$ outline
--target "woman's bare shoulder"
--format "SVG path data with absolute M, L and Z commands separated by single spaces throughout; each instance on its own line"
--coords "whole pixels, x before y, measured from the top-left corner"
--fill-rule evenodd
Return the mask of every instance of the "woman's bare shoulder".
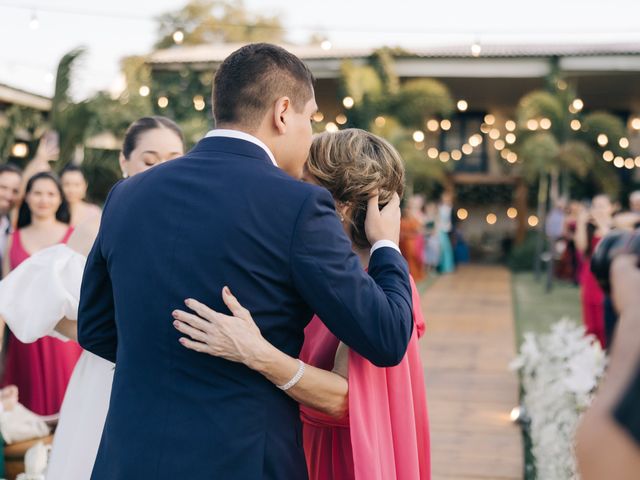
M 76 226 L 67 244 L 71 249 L 85 256 L 87 256 L 97 236 L 100 224 L 101 216 L 94 216 Z

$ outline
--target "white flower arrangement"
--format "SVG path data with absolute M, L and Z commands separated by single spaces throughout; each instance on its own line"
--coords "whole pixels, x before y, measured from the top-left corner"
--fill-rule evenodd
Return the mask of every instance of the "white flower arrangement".
M 532 453 L 535 458 L 537 478 L 541 480 L 565 480 L 578 479 L 574 451 L 574 436 L 580 416 L 590 403 L 599 381 L 603 375 L 606 364 L 606 357 L 598 342 L 591 336 L 586 336 L 583 326 L 579 326 L 567 319 L 562 319 L 551 327 L 550 333 L 541 334 L 525 333 L 519 355 L 509 367 L 520 372 L 524 392 L 523 403 L 530 420 L 529 430 L 532 443 Z

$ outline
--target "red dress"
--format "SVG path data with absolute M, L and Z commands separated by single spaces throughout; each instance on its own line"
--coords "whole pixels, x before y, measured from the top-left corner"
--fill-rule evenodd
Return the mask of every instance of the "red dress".
M 13 334 L 9 333 L 7 345 L 4 375 L 2 385 L 18 385 L 20 401 L 27 408 L 40 415 L 49 415 L 58 413 L 62 404 L 67 385 L 76 363 L 82 351 L 81 347 L 76 342 L 70 341 L 66 342 L 50 337 L 44 337 L 30 344 L 21 343 Z M 9 256 L 10 265 L 13 270 L 31 255 L 23 247 L 20 236 L 20 229 L 14 233 Z M 73 229 L 69 228 L 60 243 L 66 243 Z
M 348 365 L 349 399 L 348 414 L 343 419 L 336 419 L 301 405 L 301 417 L 303 424 L 303 442 L 310 480 L 430 480 L 430 444 L 424 374 L 419 352 L 418 337 L 422 335 L 424 327 L 418 292 L 412 280 L 415 328 L 405 356 L 398 366 L 390 368 L 376 367 L 352 350 L 349 350 Z M 311 365 L 328 370 L 332 370 L 339 341 L 324 325 L 318 317 L 314 317 L 305 331 L 305 341 L 300 358 Z
M 593 334 L 599 341 L 603 349 L 605 345 L 604 310 L 604 304 L 605 296 L 590 268 L 590 258 L 585 257 L 582 263 L 580 278 L 581 290 L 581 297 L 583 313 L 583 319 L 587 334 Z M 600 240 L 597 236 L 592 239 L 591 251 L 594 251 Z

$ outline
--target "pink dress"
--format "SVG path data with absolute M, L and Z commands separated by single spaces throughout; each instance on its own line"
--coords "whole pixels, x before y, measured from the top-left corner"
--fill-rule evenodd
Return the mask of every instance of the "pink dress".
M 44 337 L 28 344 L 21 342 L 10 332 L 7 344 L 5 369 L 2 384 L 7 385 L 13 384 L 18 386 L 21 403 L 34 412 L 41 415 L 51 415 L 59 412 L 71 374 L 82 351 L 81 347 L 74 341 L 65 342 L 51 337 Z M 9 252 L 9 259 L 12 270 L 31 255 L 23 247 L 20 236 L 20 229 L 14 233 L 11 248 Z M 69 229 L 60 243 L 66 243 L 73 229 Z
M 583 313 L 583 319 L 587 334 L 593 334 L 599 341 L 603 349 L 605 345 L 604 310 L 604 304 L 605 296 L 590 268 L 590 258 L 586 257 L 583 259 L 580 276 L 581 292 L 581 297 Z M 597 236 L 592 239 L 592 251 L 594 251 L 600 240 Z
M 343 419 L 335 419 L 313 409 L 301 406 L 301 417 L 303 424 L 303 441 L 310 480 L 430 480 L 430 442 L 424 373 L 419 351 L 418 339 L 423 333 L 425 328 L 418 292 L 412 279 L 415 328 L 408 346 L 407 354 L 398 366 L 390 368 L 378 368 L 353 351 L 349 350 L 348 366 L 349 398 L 348 414 Z M 305 362 L 323 369 L 332 370 L 339 341 L 324 325 L 318 317 L 314 317 L 305 331 L 306 339 L 300 357 Z

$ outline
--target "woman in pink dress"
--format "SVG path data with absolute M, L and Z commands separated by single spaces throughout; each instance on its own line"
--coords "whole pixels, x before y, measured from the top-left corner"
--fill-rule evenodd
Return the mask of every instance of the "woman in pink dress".
M 604 307 L 605 295 L 590 268 L 590 259 L 600 240 L 611 230 L 613 221 L 613 205 L 607 195 L 598 195 L 593 198 L 590 211 L 584 210 L 579 213 L 576 228 L 575 238 L 576 248 L 581 255 L 582 265 L 579 277 L 581 289 L 581 298 L 583 314 L 583 320 L 587 334 L 592 334 L 597 338 L 603 348 L 606 346 L 604 318 Z
M 424 331 L 419 295 L 412 281 L 415 328 L 405 356 L 398 366 L 387 368 L 376 367 L 338 340 L 316 316 L 305 329 L 305 342 L 298 360 L 277 350 L 262 337 L 249 312 L 242 307 L 226 286 L 222 296 L 234 317 L 219 314 L 198 302 L 190 301 L 188 306 L 214 326 L 203 331 L 197 317 L 180 311 L 174 312 L 176 329 L 198 341 L 183 338 L 179 341 L 186 347 L 242 363 L 262 374 L 301 404 L 301 417 L 303 424 L 303 442 L 310 480 L 424 480 L 430 478 L 430 447 L 424 373 L 419 353 L 418 339 Z M 371 247 L 364 230 L 368 200 L 378 194 L 380 205 L 388 202 L 394 194 L 402 195 L 404 183 L 404 166 L 396 150 L 384 140 L 362 130 L 349 129 L 334 133 L 324 133 L 314 139 L 304 179 L 327 188 L 335 199 L 337 212 L 364 268 L 368 266 Z
M 82 350 L 76 342 L 66 342 L 50 337 L 44 337 L 33 343 L 27 344 L 20 342 L 10 331 L 6 346 L 5 368 L 2 385 L 16 385 L 19 389 L 22 403 L 29 409 L 40 415 L 51 415 L 59 412 L 69 379 Z M 28 181 L 24 201 L 19 211 L 17 230 L 9 239 L 8 248 L 3 267 L 5 275 L 33 254 L 43 249 L 59 243 L 66 243 L 73 230 L 69 225 L 69 211 L 58 176 L 49 172 L 43 172 L 35 175 Z

